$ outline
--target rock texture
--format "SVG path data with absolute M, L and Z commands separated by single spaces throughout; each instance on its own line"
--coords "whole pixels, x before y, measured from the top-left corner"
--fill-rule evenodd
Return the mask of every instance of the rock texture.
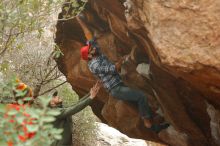
M 113 128 L 108 126 L 108 125 L 101 123 L 96 123 L 98 128 L 97 135 L 97 143 L 94 145 L 99 146 L 167 146 L 162 144 L 156 143 L 149 141 L 145 141 L 145 140 L 129 138 L 129 137 L 121 133 L 117 130 Z
M 91 106 L 94 112 L 103 122 L 116 128 L 131 137 L 144 139 L 176 146 L 193 146 L 220 145 L 219 127 L 220 93 L 220 16 L 220 0 L 149 0 L 89 0 L 84 12 L 90 26 L 95 34 L 103 52 L 109 57 L 111 61 L 116 62 L 124 55 L 130 54 L 130 57 L 123 66 L 122 76 L 125 83 L 133 88 L 137 88 L 144 91 L 149 100 L 151 106 L 155 112 L 160 108 L 165 119 L 172 125 L 158 134 L 145 129 L 137 111 L 136 105 L 117 100 L 109 96 L 107 92 L 103 89 L 99 92 L 98 97 Z M 65 75 L 75 91 L 80 95 L 87 93 L 92 86 L 97 81 L 89 71 L 86 62 L 80 59 L 80 48 L 84 45 L 86 41 L 82 31 L 75 18 L 67 21 L 58 21 L 57 25 L 56 42 L 62 51 L 64 55 L 57 60 L 59 68 Z M 63 18 L 64 11 L 59 14 L 59 18 Z

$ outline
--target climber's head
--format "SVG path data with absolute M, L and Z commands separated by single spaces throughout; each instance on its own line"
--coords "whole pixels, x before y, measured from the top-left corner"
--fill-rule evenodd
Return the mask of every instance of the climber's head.
M 52 108 L 59 107 L 63 107 L 62 100 L 63 99 L 59 96 L 58 95 L 58 91 L 55 91 L 52 96 L 51 101 L 50 99 L 49 106 Z
M 87 61 L 88 60 L 89 52 L 89 48 L 90 48 L 88 44 L 87 46 L 83 46 L 80 51 L 81 51 L 81 57 L 82 59 Z
M 85 45 L 87 46 L 83 46 L 80 51 L 81 51 L 81 55 L 82 59 L 87 61 L 92 59 L 94 57 L 98 55 L 98 51 L 96 47 L 93 47 L 93 45 Z

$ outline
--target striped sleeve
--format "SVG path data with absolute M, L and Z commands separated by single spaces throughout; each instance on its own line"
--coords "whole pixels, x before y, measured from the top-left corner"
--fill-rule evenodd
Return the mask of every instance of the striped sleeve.
M 96 60 L 97 61 L 91 62 L 91 64 L 89 66 L 91 72 L 95 74 L 102 74 L 100 73 L 107 74 L 114 74 L 116 73 L 116 69 L 114 64 L 109 63 L 105 65 L 101 65 L 100 61 Z

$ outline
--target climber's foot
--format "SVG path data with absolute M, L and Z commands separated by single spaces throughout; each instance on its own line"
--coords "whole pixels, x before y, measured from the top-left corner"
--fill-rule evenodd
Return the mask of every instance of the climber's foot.
M 171 125 L 167 123 L 163 124 L 157 125 L 156 124 L 152 125 L 152 127 L 150 129 L 156 132 L 157 133 L 158 133 L 162 130 L 167 128 Z
M 153 117 L 153 123 L 156 124 L 160 124 L 164 122 L 165 121 L 163 117 L 159 115 L 157 115 Z

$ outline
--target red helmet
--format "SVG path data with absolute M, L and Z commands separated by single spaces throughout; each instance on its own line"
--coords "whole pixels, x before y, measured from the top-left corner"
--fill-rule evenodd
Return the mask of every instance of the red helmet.
M 83 60 L 88 60 L 89 48 L 88 44 L 87 46 L 82 47 L 80 51 L 81 51 L 81 56 Z

